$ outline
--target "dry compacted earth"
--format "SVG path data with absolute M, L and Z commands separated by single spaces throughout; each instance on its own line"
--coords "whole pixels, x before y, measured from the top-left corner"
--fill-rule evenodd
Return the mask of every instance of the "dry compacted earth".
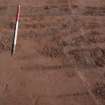
M 19 0 L 0 0 L 0 105 L 105 105 L 105 1 L 103 0 Z M 12 39 L 13 37 L 16 17 L 17 5 L 21 3 L 21 15 L 19 24 L 19 28 L 18 37 L 15 55 L 11 56 Z

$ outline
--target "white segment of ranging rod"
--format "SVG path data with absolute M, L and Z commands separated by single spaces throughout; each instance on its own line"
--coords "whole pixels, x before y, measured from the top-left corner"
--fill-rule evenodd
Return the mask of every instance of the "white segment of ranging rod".
M 16 50 L 16 46 L 18 33 L 19 22 L 20 14 L 20 5 L 19 3 L 17 12 L 16 21 L 15 30 L 13 39 L 12 52 L 12 56 L 14 54 Z

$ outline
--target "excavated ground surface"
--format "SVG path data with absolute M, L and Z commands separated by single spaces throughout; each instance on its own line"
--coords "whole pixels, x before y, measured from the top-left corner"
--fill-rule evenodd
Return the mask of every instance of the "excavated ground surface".
M 19 0 L 4 0 L 0 0 L 0 105 L 105 105 L 105 1 L 103 0 Z M 13 33 L 14 33 L 15 19 L 17 6 L 21 1 L 21 17 L 20 21 L 16 52 L 14 56 L 11 56 L 11 49 Z

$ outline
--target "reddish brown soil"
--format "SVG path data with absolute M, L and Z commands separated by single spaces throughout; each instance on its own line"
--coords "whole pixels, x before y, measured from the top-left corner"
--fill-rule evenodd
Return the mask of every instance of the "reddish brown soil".
M 20 2 L 17 0 L 0 0 L 0 105 L 105 105 L 105 34 L 105 0 L 20 0 L 22 5 L 21 10 L 21 18 L 19 26 L 19 30 L 16 51 L 15 56 L 11 56 L 11 49 L 13 33 L 14 33 L 15 20 L 17 5 Z

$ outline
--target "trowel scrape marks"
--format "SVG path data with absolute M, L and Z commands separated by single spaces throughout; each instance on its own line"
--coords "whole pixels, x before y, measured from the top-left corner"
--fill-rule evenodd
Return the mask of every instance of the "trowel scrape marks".
M 92 7 L 86 6 L 88 7 L 81 7 L 75 6 L 75 8 L 74 6 L 72 10 L 73 12 L 72 11 L 73 15 L 78 15 L 91 16 L 105 16 L 105 7 Z
M 28 18 L 26 17 L 27 18 L 23 17 L 21 19 L 22 23 L 21 21 L 21 26 L 23 29 L 26 28 L 30 28 L 35 30 L 39 29 L 43 29 L 41 30 L 48 28 L 52 28 L 50 29 L 55 28 L 63 29 L 61 31 L 64 29 L 62 28 L 66 29 L 64 28 L 69 28 L 70 26 L 71 18 L 68 16 L 36 16 Z
M 40 51 L 40 55 L 41 54 L 45 56 L 54 57 L 59 57 L 63 55 L 62 49 L 60 48 L 52 47 L 48 48 L 50 47 L 46 47 L 41 50 L 43 51 Z
M 48 42 L 54 41 L 54 43 L 57 39 L 57 41 L 61 39 L 62 43 L 62 44 L 67 44 L 65 43 L 64 43 L 63 38 L 64 37 L 68 35 L 69 35 L 69 34 L 71 27 L 71 18 L 68 16 L 43 16 L 44 17 L 39 17 L 27 18 L 29 19 L 22 18 L 21 22 L 22 20 L 22 23 L 20 25 L 20 36 L 22 40 L 23 38 L 26 39 L 31 38 L 29 39 L 35 41 L 39 43 L 40 41 L 48 40 Z M 32 20 L 32 22 L 29 21 Z M 48 43 L 46 41 L 44 42 Z M 50 21 L 51 20 L 53 21 Z
M 65 54 L 67 54 L 67 57 L 72 56 L 72 60 L 75 60 L 75 65 L 76 63 L 77 67 L 82 67 L 83 69 L 83 67 L 87 68 L 91 68 L 104 67 L 105 65 L 105 49 L 97 48 L 88 49 L 84 48 L 86 49 L 80 49 L 76 50 L 78 49 L 73 50 L 69 50 L 68 53 L 65 51 Z
M 98 0 L 87 0 L 89 1 L 85 0 L 84 1 L 82 0 L 68 0 L 69 4 L 70 9 L 71 7 L 72 15 L 76 15 L 77 17 L 77 15 L 88 16 L 105 16 L 105 11 L 104 4 L 105 6 L 105 1 L 101 0 L 100 1 Z
M 62 31 L 60 32 L 67 31 L 69 32 L 70 31 L 71 23 L 71 18 L 68 16 L 47 16 L 49 17 L 45 16 L 35 16 L 31 17 L 21 17 L 19 27 L 20 29 L 19 30 L 21 33 L 33 31 L 34 32 L 39 32 L 39 36 L 41 32 L 42 33 L 44 34 L 44 30 L 45 31 L 50 34 L 52 34 Z M 0 27 L 1 29 L 4 28 L 7 30 L 13 29 L 15 25 L 15 17 L 11 16 L 10 18 L 9 16 L 4 18 L 2 17 L 0 17 L 0 23 L 1 21 Z
M 50 0 L 20 0 L 22 1 L 14 0 L 16 1 L 12 0 L 10 1 L 4 0 L 2 1 L 0 1 L 0 5 L 4 5 L 7 4 L 9 6 L 13 5 L 17 5 L 21 3 L 21 5 L 26 5 L 27 6 L 28 5 L 37 7 L 35 6 L 42 6 L 48 4 L 52 4 L 50 5 L 55 4 L 61 5 L 64 4 L 62 5 L 66 4 L 67 6 L 67 0 L 52 0 L 54 1 Z
M 83 35 L 85 36 L 80 35 L 82 36 L 75 37 L 71 39 L 71 42 L 66 41 L 68 42 L 65 43 L 69 43 L 69 46 L 76 47 L 87 47 L 85 46 L 89 47 L 89 45 L 94 46 L 97 46 L 95 44 L 98 43 L 97 47 L 98 46 L 101 46 L 101 45 L 98 44 L 103 44 L 102 45 L 102 47 L 105 43 L 104 44 L 105 41 L 105 36 L 103 35 L 99 35 L 102 34 L 95 31 L 92 32 L 89 32 L 85 34 Z
M 47 16 L 45 15 L 50 16 L 54 16 L 58 15 L 56 16 L 63 15 L 70 15 L 71 13 L 71 11 L 67 3 L 68 2 L 63 1 L 65 2 L 58 1 L 57 3 L 55 2 L 49 3 L 51 2 L 49 2 L 44 5 L 36 6 L 38 5 L 22 5 L 21 8 L 21 16 L 26 16 L 24 17 L 29 16 L 41 16 L 39 15 L 44 16 L 42 15 Z M 0 13 L 2 13 L 2 16 L 15 16 L 16 12 L 16 5 L 9 5 L 11 6 L 7 5 L 9 6 L 1 5 L 0 8 Z
M 85 67 L 90 68 L 104 67 L 105 65 L 105 58 L 104 49 L 105 42 L 104 31 L 105 25 L 104 21 L 104 17 L 86 16 L 76 16 L 78 17 L 72 16 L 72 21 L 73 19 L 71 26 L 71 32 L 67 37 L 66 35 L 64 39 L 67 44 L 64 48 L 64 53 L 67 57 L 68 58 L 67 61 L 71 61 L 75 62 L 72 64 L 74 65 L 81 68 Z M 99 53 L 100 56 L 98 56 Z M 97 51 L 97 54 L 96 53 Z
M 20 39 L 25 40 L 26 40 L 31 43 L 32 42 L 34 43 L 32 48 L 36 51 L 42 56 L 52 58 L 59 58 L 57 59 L 64 57 L 63 51 L 63 47 L 66 46 L 66 42 L 63 39 L 65 36 L 69 34 L 71 24 L 71 20 L 69 16 L 68 17 L 64 16 L 43 16 L 45 17 L 41 17 L 25 18 L 27 19 L 23 18 L 22 17 L 22 21 L 20 31 Z M 30 24 L 30 19 L 32 19 L 32 21 Z M 22 29 L 26 29 L 28 31 L 24 32 L 26 31 Z M 29 28 L 27 27 L 30 26 Z M 40 48 L 39 46 L 40 44 Z M 51 20 L 53 21 L 50 21 Z M 28 40 L 29 39 L 31 40 Z
M 69 43 L 72 43 L 72 46 L 74 42 L 74 46 L 77 42 L 78 45 L 86 45 L 98 43 L 104 43 L 105 38 L 104 36 L 105 30 L 104 32 L 105 25 L 104 21 L 104 17 L 100 17 L 84 16 L 76 16 L 78 17 L 73 16 L 72 19 L 73 21 L 71 25 L 71 35 L 75 37 L 73 39 L 69 39 L 72 41 L 70 42 L 69 40 Z
M 84 15 L 88 15 L 99 16 L 105 16 L 105 7 L 86 7 L 86 8 L 83 13 Z
M 87 6 L 94 7 L 104 7 L 105 3 L 105 1 L 103 0 L 98 1 L 100 0 L 68 0 L 69 4 L 70 4 L 74 7 L 78 6 L 81 7 L 89 7 Z
M 65 6 L 59 6 L 55 5 L 47 6 L 48 5 L 41 7 L 30 7 L 32 8 L 28 7 L 23 7 L 22 11 L 23 15 L 21 16 L 36 16 L 38 15 L 41 16 L 39 15 L 44 16 L 53 16 L 66 15 L 70 15 L 71 13 L 71 9 L 70 11 L 69 7 Z
M 89 1 L 85 0 L 83 1 L 81 0 L 74 0 L 68 3 L 71 4 L 72 11 L 73 15 L 77 15 L 92 16 L 105 16 L 105 7 L 104 9 L 105 2 L 100 0 L 101 1 L 97 0 L 87 0 Z

